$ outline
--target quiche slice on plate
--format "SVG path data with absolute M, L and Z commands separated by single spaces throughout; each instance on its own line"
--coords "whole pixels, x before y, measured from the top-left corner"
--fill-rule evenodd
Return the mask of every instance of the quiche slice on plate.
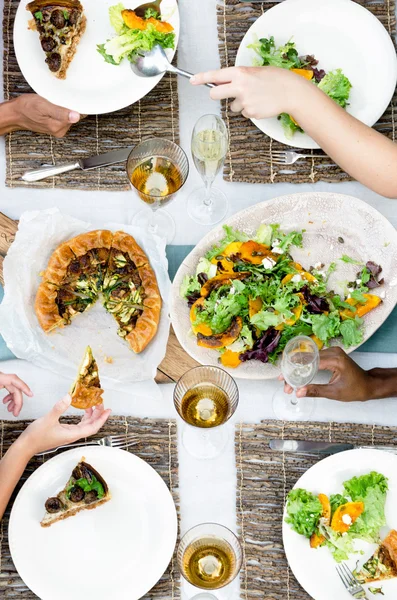
M 95 406 L 104 402 L 102 397 L 103 391 L 100 382 L 98 368 L 97 364 L 90 347 L 88 345 L 83 360 L 79 369 L 77 377 L 70 392 L 72 400 L 72 406 L 76 408 L 85 410 Z
M 46 62 L 51 72 L 59 79 L 65 79 L 68 68 L 74 58 L 78 45 L 86 27 L 86 20 L 81 3 L 77 0 L 56 0 L 52 3 L 48 0 L 33 0 L 26 7 L 33 17 L 30 28 L 34 28 L 39 32 L 41 46 L 46 55 Z
M 355 575 L 357 579 L 360 583 L 368 583 L 377 582 L 397 577 L 397 531 L 393 529 L 381 543 L 373 555 Z
M 55 496 L 48 498 L 45 504 L 45 514 L 41 522 L 41 527 L 48 527 L 57 522 L 73 516 L 82 510 L 93 509 L 110 500 L 111 496 L 108 486 L 104 479 L 92 466 L 85 462 L 84 456 L 73 471 L 64 489 Z

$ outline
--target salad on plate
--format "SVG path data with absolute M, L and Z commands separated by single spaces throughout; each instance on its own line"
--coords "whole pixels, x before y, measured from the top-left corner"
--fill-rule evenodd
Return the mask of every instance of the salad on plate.
M 139 52 L 150 51 L 155 45 L 159 45 L 165 49 L 173 49 L 175 46 L 175 34 L 173 26 L 169 23 L 162 20 L 161 14 L 152 9 L 146 10 L 145 18 L 139 17 L 132 9 L 126 9 L 122 3 L 120 3 L 109 8 L 109 14 L 110 22 L 116 33 L 116 36 L 97 46 L 98 52 L 104 57 L 105 61 L 114 65 L 119 65 L 125 57 L 131 62 L 134 62 Z
M 290 339 L 298 335 L 311 336 L 320 349 L 338 338 L 346 348 L 361 344 L 363 337 L 363 317 L 382 302 L 380 297 L 369 292 L 385 283 L 381 277 L 382 267 L 371 261 L 363 264 L 345 255 L 340 256 L 340 261 L 354 264 L 357 268 L 356 280 L 344 282 L 345 292 L 337 294 L 328 286 L 330 276 L 339 266 L 334 262 L 326 267 L 318 258 L 313 266 L 305 267 L 294 260 L 290 249 L 303 246 L 304 231 L 283 232 L 277 224 L 262 224 L 253 236 L 224 225 L 225 236 L 199 260 L 195 273 L 185 276 L 180 289 L 180 294 L 186 301 L 190 310 L 191 334 L 196 337 L 198 346 L 219 352 L 219 360 L 224 367 L 237 368 L 242 362 L 254 360 L 275 363 Z
M 254 62 L 254 66 L 274 66 L 290 70 L 310 81 L 336 102 L 343 108 L 347 108 L 352 85 L 348 78 L 344 75 L 341 69 L 337 69 L 326 73 L 325 70 L 318 68 L 319 61 L 312 55 L 300 56 L 293 41 L 289 41 L 284 45 L 277 47 L 273 36 L 269 38 L 262 38 L 247 46 L 257 53 L 258 57 Z M 291 139 L 296 132 L 304 133 L 302 129 L 292 116 L 286 113 L 283 113 L 278 117 L 282 125 L 287 138 Z

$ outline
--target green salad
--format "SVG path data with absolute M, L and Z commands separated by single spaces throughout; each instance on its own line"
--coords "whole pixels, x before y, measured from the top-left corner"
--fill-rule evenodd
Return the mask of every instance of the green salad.
M 326 266 L 317 258 L 312 266 L 306 268 L 293 259 L 290 252 L 292 247 L 302 247 L 305 231 L 283 232 L 277 224 L 262 224 L 253 236 L 235 230 L 228 226 L 224 226 L 225 235 L 218 245 L 210 249 L 198 262 L 195 273 L 185 276 L 179 292 L 190 308 L 191 327 L 199 346 L 212 349 L 220 354 L 220 362 L 227 367 L 237 367 L 243 362 L 253 360 L 275 363 L 289 340 L 298 335 L 312 336 L 320 349 L 339 337 L 346 348 L 360 344 L 363 339 L 363 316 L 381 303 L 380 297 L 369 293 L 370 289 L 383 285 L 384 280 L 379 278 L 382 268 L 371 261 L 362 264 L 344 255 L 339 260 L 346 262 L 355 262 L 357 269 L 356 279 L 351 282 L 345 281 L 346 294 L 336 294 L 329 286 L 330 275 L 337 269 L 337 262 Z
M 322 69 L 318 69 L 318 60 L 312 55 L 300 56 L 295 46 L 295 42 L 289 41 L 284 45 L 277 47 L 273 36 L 268 39 L 263 38 L 248 46 L 256 51 L 258 57 L 255 61 L 255 66 L 273 66 L 294 71 L 297 74 L 309 80 L 342 107 L 345 108 L 348 104 L 351 89 L 352 85 L 347 77 L 343 73 L 341 69 L 337 69 L 327 73 Z M 287 138 L 291 139 L 297 131 L 304 132 L 299 125 L 292 117 L 286 113 L 282 113 L 279 117 Z
M 322 494 L 316 495 L 304 489 L 294 489 L 288 494 L 286 510 L 287 514 L 285 521 L 290 524 L 293 530 L 309 539 L 312 549 L 327 545 L 337 563 L 347 559 L 356 552 L 354 545 L 356 539 L 372 543 L 380 543 L 380 529 L 386 525 L 385 512 L 385 505 L 388 488 L 388 479 L 376 471 L 344 481 L 342 493 L 328 496 Z
M 133 10 L 127 9 L 120 3 L 109 8 L 109 14 L 110 22 L 117 35 L 104 43 L 97 46 L 98 52 L 104 57 L 105 61 L 118 66 L 125 57 L 131 62 L 135 60 L 139 52 L 150 51 L 155 45 L 159 45 L 166 49 L 170 48 L 173 49 L 175 45 L 175 33 L 172 25 L 162 20 L 161 15 L 152 9 L 147 10 L 144 18 L 137 16 Z

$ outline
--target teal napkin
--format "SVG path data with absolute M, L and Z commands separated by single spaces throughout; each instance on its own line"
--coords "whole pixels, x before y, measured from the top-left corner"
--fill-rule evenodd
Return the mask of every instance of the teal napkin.
M 397 353 L 397 307 L 381 327 L 359 350 L 363 352 Z M 171 281 L 173 280 L 180 265 L 194 247 L 190 245 L 172 245 L 167 247 L 166 251 L 168 262 L 168 268 Z M 16 358 L 7 347 L 2 337 L 0 335 L 0 361 Z M 0 284 L 0 303 L 3 297 L 3 289 Z

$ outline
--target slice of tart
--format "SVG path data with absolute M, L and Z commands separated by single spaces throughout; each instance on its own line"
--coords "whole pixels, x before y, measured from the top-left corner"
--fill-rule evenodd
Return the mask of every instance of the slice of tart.
M 369 583 L 386 580 L 397 577 L 397 531 L 393 529 L 381 543 L 373 555 L 363 566 L 360 571 L 355 572 L 356 579 L 361 583 Z
M 106 482 L 103 478 L 92 466 L 85 462 L 85 458 L 84 456 L 74 469 L 64 489 L 55 496 L 48 498 L 45 504 L 45 514 L 41 522 L 41 527 L 48 527 L 57 522 L 72 516 L 83 510 L 92 509 L 96 508 L 111 499 L 111 495 Z
M 87 346 L 84 357 L 78 372 L 77 377 L 71 389 L 70 393 L 72 400 L 72 406 L 76 408 L 85 410 L 102 403 L 103 401 L 102 395 L 103 393 L 100 382 L 98 368 L 95 358 L 93 356 L 91 348 Z
M 81 3 L 77 0 L 53 0 L 34 0 L 25 7 L 33 16 L 32 28 L 36 28 L 40 36 L 40 41 L 42 48 L 46 55 L 46 62 L 51 72 L 59 79 L 65 79 L 67 70 L 75 55 L 77 47 L 86 27 L 86 20 Z

